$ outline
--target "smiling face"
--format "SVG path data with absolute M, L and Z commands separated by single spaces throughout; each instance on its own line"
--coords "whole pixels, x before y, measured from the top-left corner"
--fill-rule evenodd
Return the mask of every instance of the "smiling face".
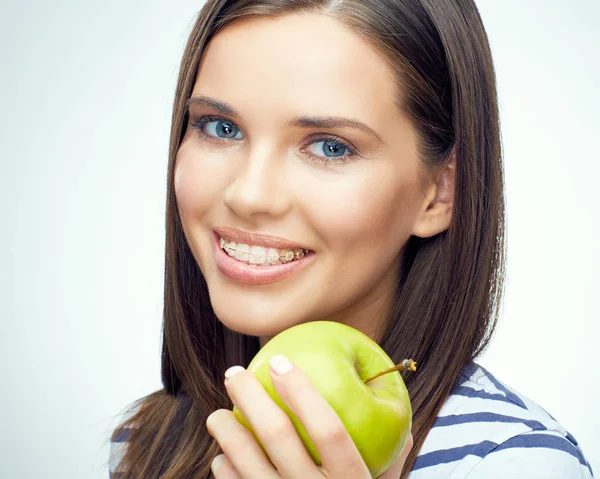
M 398 92 L 392 71 L 377 51 L 337 20 L 320 14 L 282 16 L 275 19 L 254 17 L 231 24 L 213 38 L 203 56 L 191 97 L 203 99 L 190 102 L 190 120 L 176 158 L 175 193 L 186 239 L 208 285 L 211 302 L 218 318 L 229 328 L 244 334 L 268 337 L 294 325 L 315 320 L 331 320 L 348 324 L 372 336 L 378 321 L 385 319 L 397 289 L 400 250 L 412 234 L 433 235 L 446 228 L 428 212 L 435 191 L 421 185 L 416 132 L 407 118 L 395 106 Z M 251 283 L 230 277 L 217 265 L 231 259 L 215 244 L 214 229 L 231 228 L 280 236 L 311 252 L 304 266 L 275 281 Z M 353 122 L 323 122 L 323 118 L 339 117 Z M 283 268 L 279 266 L 243 266 L 247 268 Z

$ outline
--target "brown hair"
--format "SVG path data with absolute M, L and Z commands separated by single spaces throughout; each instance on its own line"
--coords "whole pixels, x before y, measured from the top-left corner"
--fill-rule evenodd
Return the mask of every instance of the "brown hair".
M 383 54 L 395 72 L 402 97 L 397 99 L 398 108 L 412 119 L 420 140 L 420 160 L 428 173 L 448 162 L 453 148 L 456 154 L 456 179 L 453 218 L 449 229 L 431 238 L 411 237 L 403 249 L 400 276 L 393 315 L 379 333 L 381 346 L 396 363 L 409 356 L 419 363 L 419 372 L 404 377 L 412 400 L 414 445 L 401 477 L 406 477 L 438 413 L 450 393 L 461 369 L 485 349 L 496 323 L 504 287 L 505 241 L 503 175 L 495 75 L 486 33 L 473 0 L 207 0 L 193 27 L 182 59 L 174 103 L 169 150 L 162 361 L 162 389 L 136 401 L 131 408 L 132 416 L 115 430 L 113 439 L 129 430 L 127 449 L 119 467 L 127 478 L 209 478 L 211 461 L 220 449 L 208 432 L 204 421 L 215 409 L 232 407 L 222 380 L 225 369 L 233 364 L 247 365 L 259 349 L 259 338 L 239 334 L 221 325 L 210 304 L 206 283 L 187 244 L 178 213 L 173 185 L 175 157 L 188 124 L 186 101 L 191 94 L 201 57 L 209 41 L 218 31 L 235 20 L 255 15 L 276 16 L 285 14 L 317 12 L 334 17 L 356 32 Z

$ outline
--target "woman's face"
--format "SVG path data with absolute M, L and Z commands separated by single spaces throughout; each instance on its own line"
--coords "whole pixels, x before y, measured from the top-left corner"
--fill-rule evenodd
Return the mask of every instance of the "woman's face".
M 206 280 L 215 314 L 230 330 L 266 338 L 299 323 L 324 319 L 350 324 L 373 337 L 377 325 L 388 314 L 398 280 L 400 251 L 411 234 L 437 231 L 425 214 L 431 198 L 420 182 L 415 130 L 394 104 L 398 94 L 392 72 L 380 54 L 340 22 L 321 14 L 283 16 L 276 19 L 256 17 L 234 23 L 217 34 L 206 49 L 191 96 L 205 99 L 190 103 L 190 120 L 176 159 L 175 186 L 178 207 L 187 241 Z M 215 229 L 229 242 L 262 245 L 257 236 L 240 240 L 222 228 L 234 228 L 250 234 L 257 232 L 280 237 L 294 246 L 311 252 L 284 276 L 264 272 L 287 270 L 291 264 L 249 266 L 234 258 L 249 259 L 243 247 L 229 254 L 221 249 Z M 259 262 L 268 254 L 275 263 L 285 246 L 276 251 L 253 249 Z

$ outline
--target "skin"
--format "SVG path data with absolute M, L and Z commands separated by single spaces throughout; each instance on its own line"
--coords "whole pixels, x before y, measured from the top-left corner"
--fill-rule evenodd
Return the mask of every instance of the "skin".
M 455 158 L 439 171 L 427 172 L 428 182 L 421 182 L 417 135 L 409 119 L 393 104 L 398 93 L 392 72 L 378 52 L 339 21 L 321 14 L 283 16 L 275 19 L 251 18 L 236 22 L 215 35 L 204 54 L 191 97 L 205 96 L 229 104 L 240 116 L 225 115 L 214 108 L 196 104 L 190 106 L 190 124 L 207 115 L 219 116 L 234 129 L 235 138 L 221 139 L 223 123 L 215 121 L 204 126 L 205 137 L 189 124 L 176 158 L 175 189 L 185 237 L 207 282 L 213 310 L 226 327 L 244 334 L 260 336 L 262 345 L 272 336 L 298 323 L 324 319 L 349 324 L 375 339 L 376 332 L 389 315 L 397 283 L 401 251 L 410 236 L 430 237 L 443 231 L 450 225 L 454 184 Z M 302 464 L 302 477 L 369 477 L 356 474 L 362 461 L 339 430 L 335 414 L 308 383 L 299 368 L 294 368 L 290 381 L 273 379 L 292 410 L 301 406 L 294 397 L 314 405 L 306 421 L 314 424 L 316 433 L 344 440 L 325 441 L 323 446 L 334 458 L 321 470 L 301 456 L 304 449 L 287 418 L 246 370 L 226 382 L 229 394 L 248 419 L 259 416 L 268 437 L 270 424 L 288 442 L 279 463 Z M 286 237 L 317 253 L 311 266 L 280 281 L 259 286 L 237 283 L 218 271 L 212 254 L 211 229 L 229 225 L 248 231 L 259 231 Z M 253 438 L 228 411 L 218 410 L 206 422 L 227 456 L 219 477 L 298 477 L 291 471 L 277 475 Z M 306 128 L 286 125 L 295 116 L 342 116 L 368 125 L 376 135 L 354 127 Z M 234 474 L 235 459 L 226 452 L 232 442 L 243 449 L 246 460 L 243 476 Z M 349 146 L 336 145 L 344 160 L 326 155 L 323 134 Z

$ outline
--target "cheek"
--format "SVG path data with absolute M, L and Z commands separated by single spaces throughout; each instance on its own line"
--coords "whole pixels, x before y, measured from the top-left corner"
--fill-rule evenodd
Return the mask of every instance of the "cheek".
M 414 184 L 409 177 L 387 169 L 383 169 L 365 174 L 350 175 L 329 183 L 321 192 L 314 191 L 310 202 L 318 207 L 310 216 L 315 219 L 315 228 L 320 234 L 322 239 L 332 251 L 360 253 L 369 256 L 380 253 L 382 248 L 390 248 L 397 251 L 410 234 L 414 212 Z
M 191 147 L 182 144 L 177 154 L 174 176 L 174 188 L 180 214 L 184 222 L 193 216 L 201 215 L 208 210 L 210 205 L 217 199 L 222 191 L 227 172 L 218 165 L 224 162 L 214 154 L 204 152 L 200 153 Z M 205 181 L 209 177 L 212 181 Z

